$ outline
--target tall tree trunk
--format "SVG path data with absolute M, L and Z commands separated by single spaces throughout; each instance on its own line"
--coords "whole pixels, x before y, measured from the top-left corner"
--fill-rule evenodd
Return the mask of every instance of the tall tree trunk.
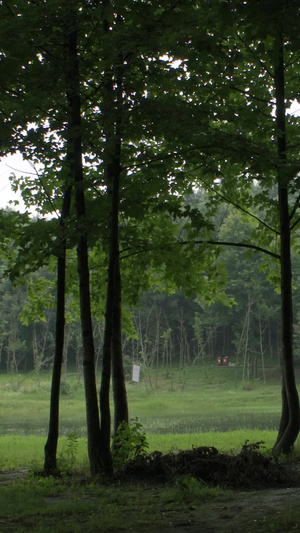
M 119 222 L 120 200 L 121 161 L 122 129 L 123 86 L 122 79 L 122 66 L 116 68 L 116 98 L 115 137 L 115 145 L 113 165 L 112 186 L 112 232 L 111 236 L 112 244 L 111 251 L 114 257 L 114 271 L 113 275 L 114 279 L 113 309 L 112 318 L 113 327 L 112 344 L 112 373 L 114 404 L 114 430 L 115 434 L 120 423 L 124 422 L 128 423 L 128 407 L 123 362 L 122 339 L 122 291 L 119 248 Z M 122 58 L 118 56 L 118 64 L 122 65 Z
M 122 421 L 128 422 L 128 411 L 123 364 L 121 334 L 121 281 L 119 251 L 119 218 L 120 196 L 121 154 L 122 83 L 122 58 L 118 57 L 118 66 L 110 65 L 105 75 L 103 98 L 103 117 L 105 141 L 105 149 L 104 156 L 107 190 L 111 200 L 111 206 L 109 230 L 109 258 L 106 305 L 105 322 L 105 337 L 103 351 L 103 370 L 100 397 L 101 423 L 101 431 L 106 440 L 108 439 L 108 416 L 110 420 L 107 395 L 109 387 L 110 373 L 108 368 L 111 364 L 112 370 L 114 405 L 114 431 Z M 110 0 L 105 0 L 104 6 L 103 30 L 107 35 L 110 31 L 110 25 L 107 14 L 111 12 Z
M 282 411 L 279 432 L 273 451 L 275 455 L 290 452 L 299 432 L 299 419 L 300 415 L 298 394 L 295 380 L 293 350 L 293 318 L 292 285 L 291 250 L 290 222 L 288 198 L 288 187 L 290 178 L 288 170 L 286 150 L 285 95 L 283 35 L 278 38 L 278 61 L 275 71 L 276 114 L 278 161 L 278 195 L 281 244 L 280 256 L 281 266 L 281 314 L 282 336 Z
M 79 66 L 77 46 L 76 15 L 70 10 L 68 40 L 68 48 L 67 95 L 70 113 L 68 142 L 70 143 L 70 151 L 72 155 L 70 163 L 71 173 L 74 181 L 76 213 L 79 232 L 77 251 L 77 259 L 79 280 L 80 312 L 83 347 L 83 366 L 86 404 L 88 451 L 91 475 L 95 476 L 101 472 L 105 466 L 101 446 L 99 413 L 96 383 L 95 364 L 95 356 L 90 299 L 90 281 L 88 259 L 88 243 L 86 227 L 85 199 L 82 160 L 81 117 Z
M 121 323 L 121 285 L 120 264 L 119 255 L 117 255 L 115 260 L 114 281 L 113 317 L 112 319 L 113 325 L 112 348 L 112 369 L 114 404 L 114 432 L 116 433 L 118 426 L 124 421 L 128 424 L 128 407 L 123 361 L 122 345 L 121 332 L 122 328 Z
M 128 409 L 123 364 L 121 333 L 121 294 L 122 296 L 119 251 L 119 199 L 120 177 L 121 170 L 120 163 L 120 147 L 121 140 L 114 123 L 113 143 L 106 133 L 106 141 L 108 146 L 107 153 L 107 165 L 106 169 L 108 193 L 111 197 L 110 229 L 109 238 L 109 260 L 106 304 L 105 323 L 105 337 L 103 351 L 103 371 L 100 395 L 101 423 L 101 429 L 107 440 L 108 418 L 108 414 L 107 399 L 104 390 L 108 391 L 108 380 L 110 377 L 107 366 L 112 365 L 113 396 L 114 398 L 114 432 L 122 421 L 128 422 Z M 109 150 L 113 149 L 113 153 Z
M 108 275 L 108 282 L 106 306 L 104 334 L 103 347 L 102 366 L 101 383 L 99 397 L 100 403 L 101 425 L 101 442 L 107 458 L 106 463 L 111 472 L 113 468 L 110 448 L 111 430 L 110 395 L 111 367 L 111 344 L 112 330 L 111 311 L 112 301 L 110 297 L 112 289 L 108 289 L 112 282 L 112 281 Z
M 61 252 L 57 260 L 57 288 L 56 311 L 55 349 L 52 376 L 50 404 L 50 411 L 48 435 L 44 450 L 45 454 L 44 463 L 44 469 L 45 473 L 50 474 L 57 470 L 57 447 L 59 432 L 59 402 L 61 378 L 62 367 L 64 346 L 65 318 L 65 291 L 66 285 L 65 281 L 66 261 L 66 240 L 64 224 L 65 218 L 69 216 L 71 200 L 71 187 L 68 187 L 64 194 L 63 202 L 60 221 L 59 221 L 62 234 Z

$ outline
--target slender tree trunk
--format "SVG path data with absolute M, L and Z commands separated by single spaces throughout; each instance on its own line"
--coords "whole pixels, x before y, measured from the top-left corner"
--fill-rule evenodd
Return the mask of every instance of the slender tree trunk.
M 250 321 L 250 317 L 251 303 L 249 299 L 249 294 L 248 297 L 248 303 L 246 312 L 245 325 L 245 338 L 244 355 L 243 370 L 242 381 L 251 380 L 251 363 L 249 351 L 249 337 Z
M 263 380 L 264 385 L 266 382 L 265 363 L 264 356 L 263 337 L 264 334 L 266 330 L 266 326 L 265 326 L 263 331 L 262 324 L 262 319 L 260 313 L 258 317 L 259 325 L 259 340 L 261 359 L 262 368 Z
M 80 312 L 83 347 L 83 366 L 86 406 L 88 450 L 91 475 L 95 476 L 101 472 L 105 466 L 103 454 L 101 448 L 100 427 L 95 368 L 95 354 L 91 311 L 90 292 L 90 281 L 88 259 L 88 243 L 86 227 L 85 198 L 82 161 L 81 114 L 79 72 L 79 66 L 77 46 L 76 16 L 70 11 L 69 22 L 68 47 L 67 94 L 70 116 L 68 141 L 70 145 L 70 151 L 72 155 L 70 163 L 71 173 L 74 183 L 76 212 L 78 228 L 80 234 L 77 247 L 77 259 L 79 280 Z
M 103 437 L 107 443 L 109 430 L 108 426 L 110 419 L 108 400 L 110 375 L 109 364 L 112 368 L 114 404 L 114 428 L 115 432 L 122 421 L 128 422 L 128 411 L 123 364 L 121 334 L 121 281 L 119 251 L 119 218 L 120 196 L 121 154 L 122 83 L 121 66 L 122 58 L 119 58 L 121 64 L 116 66 L 111 65 L 105 75 L 103 98 L 103 115 L 105 142 L 106 143 L 104 157 L 107 188 L 111 201 L 109 244 L 109 259 L 106 306 L 105 323 L 105 335 L 103 351 L 103 370 L 100 394 L 101 430 Z M 104 33 L 109 34 L 110 26 L 108 18 L 104 14 L 103 27 Z M 110 13 L 110 0 L 105 0 L 104 5 L 104 13 Z
M 121 67 L 116 68 L 116 108 L 115 131 L 115 146 L 113 166 L 112 197 L 112 235 L 111 233 L 112 244 L 111 251 L 114 257 L 114 283 L 113 306 L 112 321 L 113 325 L 112 346 L 112 374 L 114 401 L 114 431 L 116 432 L 120 423 L 124 422 L 128 423 L 128 406 L 123 361 L 122 338 L 122 291 L 119 250 L 119 222 L 120 200 L 121 159 L 121 139 L 122 131 L 121 120 L 122 116 L 123 94 L 122 74 Z M 121 65 L 121 56 L 119 60 Z
M 115 132 L 114 137 L 115 143 L 113 147 L 113 153 L 108 153 L 112 146 L 111 141 L 107 136 L 108 149 L 107 154 L 108 162 L 106 170 L 108 185 L 108 191 L 111 196 L 110 232 L 109 243 L 109 261 L 106 305 L 105 326 L 105 338 L 103 350 L 103 371 L 100 395 L 101 423 L 101 431 L 106 435 L 108 427 L 108 408 L 107 401 L 104 390 L 108 391 L 108 380 L 110 376 L 107 366 L 112 365 L 113 394 L 114 398 L 114 432 L 122 421 L 128 422 L 128 409 L 123 364 L 121 334 L 121 280 L 119 254 L 119 208 L 120 168 L 120 137 Z
M 114 257 L 111 252 L 112 241 L 109 238 L 109 253 L 107 275 L 107 286 L 105 312 L 104 337 L 103 344 L 102 370 L 101 383 L 99 395 L 101 422 L 101 439 L 107 454 L 110 458 L 111 469 L 112 467 L 112 461 L 110 449 L 111 429 L 110 393 L 112 355 L 112 315 L 113 303 L 114 277 L 112 274 L 114 271 Z M 113 88 L 112 75 L 110 71 L 105 73 L 103 88 L 103 106 L 102 113 L 103 117 L 105 141 L 104 158 L 104 168 L 107 187 L 107 194 L 111 197 L 112 191 L 110 185 L 109 166 L 111 163 L 113 148 L 112 142 L 114 138 L 114 119 L 112 120 L 111 115 L 114 111 Z M 109 34 L 110 23 L 108 19 L 108 15 L 110 4 L 110 0 L 103 0 L 103 30 L 104 34 Z M 109 230 L 111 233 L 111 219 L 112 215 L 110 212 L 110 219 Z
M 60 225 L 62 233 L 61 252 L 57 260 L 57 288 L 56 311 L 55 349 L 52 377 L 50 405 L 50 411 L 48 435 L 44 450 L 45 454 L 44 467 L 44 471 L 49 474 L 57 470 L 57 460 L 56 456 L 59 431 L 59 401 L 64 345 L 65 313 L 65 281 L 66 259 L 66 237 L 64 234 L 64 220 L 69 215 L 71 200 L 71 189 L 69 186 L 64 193 L 63 203 L 60 221 Z
M 111 338 L 112 334 L 111 330 L 112 326 L 111 315 L 111 308 L 112 302 L 109 296 L 111 291 L 107 288 L 106 314 L 105 319 L 104 336 L 103 347 L 102 368 L 101 383 L 99 397 L 100 403 L 101 425 L 101 442 L 107 458 L 106 464 L 111 471 L 113 467 L 110 449 L 111 428 L 110 397 L 111 366 Z M 109 277 L 108 282 L 108 286 L 113 282 Z
M 283 37 L 280 35 L 278 49 L 278 62 L 275 72 L 276 114 L 276 123 L 278 134 L 277 138 L 278 156 L 278 195 L 281 243 L 281 313 L 282 335 L 282 411 L 279 432 L 273 451 L 276 456 L 282 453 L 289 453 L 292 449 L 299 432 L 299 420 L 300 416 L 299 405 L 299 399 L 295 380 L 293 350 L 293 313 L 292 290 L 291 245 L 289 208 L 288 199 L 288 186 L 290 178 L 288 170 L 286 150 L 285 100 L 283 41 Z
M 114 432 L 116 433 L 119 424 L 124 421 L 128 424 L 128 407 L 123 361 L 121 333 L 121 286 L 120 265 L 119 256 L 117 256 L 115 263 L 115 271 L 114 276 L 115 284 L 114 289 L 113 312 L 113 325 L 112 348 L 112 371 L 113 383 L 114 405 Z

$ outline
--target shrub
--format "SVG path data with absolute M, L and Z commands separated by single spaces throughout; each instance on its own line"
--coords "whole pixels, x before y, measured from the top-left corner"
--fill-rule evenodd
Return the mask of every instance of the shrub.
M 113 457 L 114 465 L 117 470 L 124 468 L 124 467 L 128 461 L 137 459 L 137 458 L 146 454 L 149 446 L 147 441 L 145 432 L 142 429 L 142 424 L 138 422 L 137 418 L 131 420 L 131 424 L 130 425 L 123 421 L 119 426 L 115 436 L 113 438 Z

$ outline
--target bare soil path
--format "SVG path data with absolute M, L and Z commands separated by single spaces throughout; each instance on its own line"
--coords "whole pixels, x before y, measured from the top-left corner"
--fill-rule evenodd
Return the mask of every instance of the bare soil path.
M 282 514 L 291 511 L 296 507 L 300 505 L 300 488 L 285 488 L 283 489 L 272 489 L 242 492 L 236 492 L 228 498 L 214 499 L 213 502 L 209 502 L 200 509 L 187 509 L 185 512 L 167 511 L 165 513 L 169 521 L 169 526 L 163 529 L 160 533 L 167 533 L 175 530 L 179 533 L 262 533 L 260 532 L 268 533 L 273 530 L 268 528 L 268 524 L 276 522 L 276 518 Z M 287 529 L 281 526 L 280 533 L 287 533 L 291 531 L 295 531 L 300 532 L 300 523 L 295 523 L 292 529 L 290 525 L 286 525 Z

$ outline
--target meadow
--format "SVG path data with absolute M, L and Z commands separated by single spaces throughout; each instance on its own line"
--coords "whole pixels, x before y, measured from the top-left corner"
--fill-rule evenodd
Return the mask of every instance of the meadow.
M 272 365 L 267 369 L 266 384 L 260 378 L 252 382 L 241 382 L 241 368 L 235 367 L 199 366 L 182 371 L 175 368 L 167 372 L 163 369 L 151 376 L 146 372 L 139 383 L 127 382 L 128 399 L 131 419 L 138 419 L 147 435 L 150 451 L 159 450 L 164 452 L 198 446 L 214 446 L 223 451 L 239 450 L 246 440 L 253 442 L 264 441 L 266 449 L 270 449 L 275 440 L 279 421 L 281 405 L 281 390 L 279 369 Z M 1 419 L 0 454 L 0 466 L 1 470 L 25 467 L 41 467 L 43 460 L 43 448 L 47 434 L 49 410 L 49 400 L 51 377 L 50 372 L 45 372 L 38 377 L 34 375 L 22 375 L 0 374 L 0 415 Z M 80 465 L 87 464 L 86 449 L 85 409 L 83 381 L 80 376 L 70 372 L 63 377 L 60 414 L 60 430 L 59 455 L 63 457 L 70 441 L 70 435 L 76 438 L 76 451 Z
M 127 531 L 170 531 L 188 524 L 194 524 L 192 531 L 198 531 L 205 515 L 205 529 L 223 531 L 219 517 L 227 507 L 241 509 L 240 495 L 220 487 L 211 487 L 192 477 L 180 476 L 174 483 L 160 484 L 127 481 L 109 484 L 91 480 L 89 474 L 85 425 L 85 409 L 83 383 L 79 375 L 71 372 L 64 376 L 62 386 L 60 424 L 60 436 L 58 450 L 59 467 L 64 475 L 60 478 L 45 478 L 35 475 L 43 466 L 43 450 L 47 433 L 51 376 L 48 371 L 39 376 L 2 374 L 0 378 L 0 413 L 1 421 L 0 454 L 0 531 L 12 531 L 23 533 L 29 530 L 35 533 L 80 533 L 83 529 L 88 533 Z M 139 383 L 133 383 L 128 378 L 127 387 L 131 419 L 138 419 L 146 433 L 150 452 L 157 450 L 168 452 L 200 446 L 215 446 L 221 451 L 236 453 L 247 440 L 251 443 L 264 442 L 263 450 L 268 453 L 275 441 L 281 409 L 281 391 L 279 369 L 273 366 L 268 368 L 266 384 L 260 379 L 250 382 L 241 382 L 241 368 L 230 367 L 198 366 L 182 371 L 175 369 L 144 375 Z M 256 531 L 267 533 L 294 530 L 300 519 L 297 501 L 292 509 L 284 507 L 273 516 L 273 512 L 266 518 L 264 509 L 258 511 L 250 506 L 243 529 L 246 533 Z M 230 529 L 226 521 L 227 532 L 241 530 L 238 510 L 231 518 L 236 521 L 237 526 Z M 273 489 L 269 495 L 270 505 L 273 501 Z

